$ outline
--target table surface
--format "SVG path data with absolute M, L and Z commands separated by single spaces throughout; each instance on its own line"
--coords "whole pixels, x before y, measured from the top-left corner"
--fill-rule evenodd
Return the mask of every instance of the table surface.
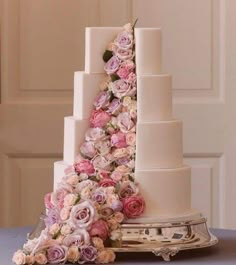
M 211 229 L 211 232 L 218 237 L 219 241 L 217 245 L 210 247 L 202 249 L 187 250 L 180 252 L 172 258 L 171 265 L 178 264 L 211 264 L 211 263 L 215 265 L 220 264 L 232 264 L 236 265 L 236 231 L 234 230 Z M 26 239 L 27 233 L 31 231 L 31 227 L 23 227 L 19 228 L 0 229 L 0 265 L 13 265 L 12 261 L 11 261 L 13 253 L 22 246 Z M 166 263 L 159 257 L 154 256 L 152 253 L 119 253 L 115 264 L 120 265 L 127 265 L 138 264 L 142 265 L 155 264 L 161 265 Z

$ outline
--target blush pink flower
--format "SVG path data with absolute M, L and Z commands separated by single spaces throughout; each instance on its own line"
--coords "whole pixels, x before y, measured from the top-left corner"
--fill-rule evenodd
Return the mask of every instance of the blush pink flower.
M 140 196 L 138 196 L 134 195 L 134 196 L 124 198 L 122 201 L 123 203 L 123 211 L 124 215 L 128 218 L 136 218 L 140 216 L 144 211 L 145 205 L 144 199 Z
M 133 49 L 127 49 L 127 50 L 120 48 L 116 48 L 114 52 L 117 57 L 118 58 L 123 61 L 127 60 L 131 60 L 134 56 L 134 54 L 132 50 Z
M 96 150 L 94 146 L 94 143 L 90 141 L 86 142 L 85 142 L 81 145 L 80 150 L 83 156 L 90 158 L 93 158 L 96 154 Z
M 63 208 L 64 200 L 65 197 L 68 193 L 68 191 L 62 188 L 58 189 L 54 192 L 51 195 L 51 202 L 55 207 L 59 207 L 61 209 Z
M 81 161 L 74 164 L 75 171 L 78 173 L 85 173 L 89 175 L 92 175 L 95 171 L 93 164 L 89 160 L 85 159 L 83 160 L 81 160 Z
M 51 193 L 47 193 L 44 197 L 44 200 L 45 206 L 47 209 L 51 209 L 55 207 L 54 206 L 51 202 Z
M 118 70 L 120 63 L 120 61 L 117 56 L 112 56 L 105 65 L 104 68 L 104 69 L 108 75 L 110 75 L 114 73 Z
M 100 219 L 96 221 L 92 224 L 92 225 L 89 231 L 90 236 L 93 237 L 100 237 L 104 242 L 107 238 L 109 233 L 109 229 L 107 223 L 101 219 Z
M 93 111 L 90 118 L 90 122 L 92 126 L 93 127 L 97 127 L 101 128 L 105 126 L 110 120 L 111 119 L 110 115 L 106 112 L 102 110 L 93 110 Z
M 131 146 L 135 146 L 136 142 L 136 134 L 134 132 L 130 132 L 126 134 L 126 140 L 127 144 Z
M 126 139 L 126 135 L 123 133 L 119 131 L 119 132 L 116 133 L 111 136 L 111 144 L 116 147 L 119 148 L 125 147 L 127 146 Z

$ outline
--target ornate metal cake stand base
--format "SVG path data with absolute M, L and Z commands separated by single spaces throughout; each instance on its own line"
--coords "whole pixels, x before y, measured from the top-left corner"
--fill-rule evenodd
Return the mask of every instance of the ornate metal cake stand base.
M 149 223 L 132 223 L 122 224 L 121 228 L 121 232 L 122 236 L 119 240 L 113 241 L 112 245 L 112 249 L 116 252 L 151 252 L 157 256 L 161 256 L 165 261 L 170 261 L 170 257 L 175 255 L 180 251 L 184 250 L 208 247 L 213 245 L 217 243 L 218 239 L 213 235 L 208 230 L 206 222 L 206 218 L 201 216 L 197 219 L 189 221 L 177 222 L 173 222 Z

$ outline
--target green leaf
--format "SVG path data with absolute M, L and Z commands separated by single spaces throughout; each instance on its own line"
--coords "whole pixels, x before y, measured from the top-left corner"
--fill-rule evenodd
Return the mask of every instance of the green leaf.
M 133 182 L 134 182 L 134 178 L 130 175 L 129 176 L 129 180 Z
M 99 182 L 99 180 L 96 175 L 94 175 L 89 178 L 89 179 L 96 182 Z
M 53 235 L 52 239 L 57 239 L 57 237 L 61 234 L 60 231 L 60 230 L 55 234 Z
M 75 205 L 79 202 L 81 198 L 79 194 L 74 204 Z
M 120 189 L 120 183 L 116 183 L 115 187 L 115 191 L 117 194 Z
M 103 58 L 104 62 L 107 62 L 113 55 L 112 51 L 108 50 L 106 50 L 103 55 Z
M 120 77 L 116 74 L 112 74 L 110 75 L 112 82 L 113 82 L 120 79 Z

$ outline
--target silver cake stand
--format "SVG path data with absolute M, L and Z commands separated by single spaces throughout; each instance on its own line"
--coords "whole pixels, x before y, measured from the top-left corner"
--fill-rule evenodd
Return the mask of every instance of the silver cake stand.
M 213 235 L 210 232 L 207 227 L 206 218 L 199 214 L 199 218 L 192 220 L 186 221 L 150 223 L 130 223 L 122 224 L 120 228 L 121 232 L 121 237 L 117 240 L 111 242 L 111 249 L 117 252 L 150 252 L 157 256 L 162 257 L 166 261 L 170 261 L 170 257 L 176 255 L 179 251 L 191 249 L 203 248 L 211 246 L 217 243 L 218 239 Z

